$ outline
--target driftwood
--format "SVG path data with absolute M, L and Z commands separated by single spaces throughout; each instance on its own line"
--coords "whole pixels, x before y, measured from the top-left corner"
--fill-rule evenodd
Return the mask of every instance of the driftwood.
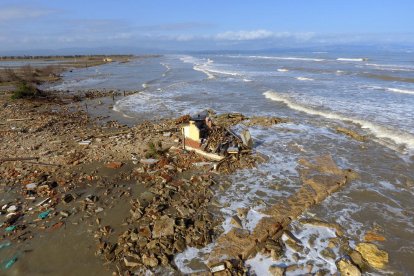
M 95 136 L 97 138 L 108 137 L 120 135 L 125 134 L 131 133 L 131 131 L 129 130 L 125 130 L 127 131 L 123 131 L 111 133 L 103 134 Z M 93 134 L 92 137 L 94 136 Z
M 7 122 L 18 121 L 32 120 L 34 118 L 21 118 L 19 119 L 8 119 L 6 120 Z
M 22 161 L 22 162 L 35 165 L 48 166 L 61 167 L 61 165 L 53 164 L 44 163 L 40 162 L 24 161 Z
M 37 160 L 40 158 L 38 157 L 19 157 L 15 158 L 6 158 L 0 159 L 0 163 L 11 161 L 22 161 L 33 160 Z

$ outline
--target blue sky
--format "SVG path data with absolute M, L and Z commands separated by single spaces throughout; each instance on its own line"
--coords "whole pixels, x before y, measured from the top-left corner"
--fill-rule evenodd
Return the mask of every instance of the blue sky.
M 57 0 L 34 0 L 30 1 L 10 0 L 0 0 L 0 51 L 11 51 L 41 49 L 90 48 L 104 47 L 109 48 L 125 47 L 132 48 L 176 50 L 219 49 L 256 49 L 278 47 L 298 47 L 310 45 L 353 44 L 397 44 L 414 45 L 414 0 L 309 0 L 275 1 L 265 0 L 247 1 L 187 0 L 154 0 L 148 1 L 118 0 L 73 0 L 69 1 Z

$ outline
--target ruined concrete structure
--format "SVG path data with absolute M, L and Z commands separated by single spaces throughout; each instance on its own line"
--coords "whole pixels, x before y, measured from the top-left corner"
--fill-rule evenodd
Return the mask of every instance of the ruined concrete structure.
M 337 167 L 330 155 L 316 158 L 314 162 L 302 159 L 298 161 L 300 165 L 299 171 L 303 185 L 295 194 L 280 202 L 261 211 L 269 216 L 261 219 L 252 232 L 244 229 L 234 228 L 217 239 L 216 245 L 209 256 L 208 265 L 212 266 L 225 260 L 240 259 L 245 260 L 255 255 L 260 249 L 265 241 L 269 239 L 276 239 L 280 238 L 285 228 L 289 225 L 291 221 L 299 216 L 308 208 L 320 202 L 351 180 L 356 177 L 356 174 L 350 170 L 343 170 Z

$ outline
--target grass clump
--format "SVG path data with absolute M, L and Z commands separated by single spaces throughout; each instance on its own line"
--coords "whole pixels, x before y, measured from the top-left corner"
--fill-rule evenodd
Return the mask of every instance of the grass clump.
M 17 87 L 13 92 L 11 96 L 12 99 L 33 98 L 39 96 L 40 92 L 34 85 L 23 81 L 20 81 L 17 85 Z

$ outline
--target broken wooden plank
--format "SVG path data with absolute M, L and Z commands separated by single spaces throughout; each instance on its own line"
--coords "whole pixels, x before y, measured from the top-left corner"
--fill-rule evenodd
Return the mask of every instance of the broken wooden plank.
M 37 160 L 40 158 L 38 157 L 17 157 L 15 158 L 6 158 L 0 159 L 0 162 L 17 161 L 21 161 L 32 160 Z

